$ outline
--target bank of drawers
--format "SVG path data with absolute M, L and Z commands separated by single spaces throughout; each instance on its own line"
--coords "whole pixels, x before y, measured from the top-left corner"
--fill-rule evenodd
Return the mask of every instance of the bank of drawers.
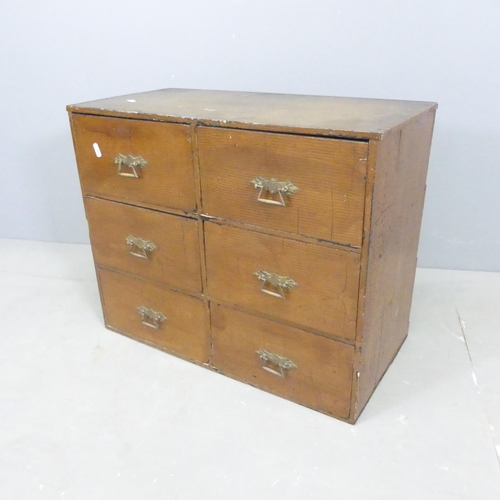
M 75 142 L 94 257 L 98 270 L 106 325 L 191 360 L 208 364 L 226 374 L 327 413 L 348 417 L 354 347 L 330 339 L 355 339 L 360 253 L 317 244 L 316 240 L 336 241 L 354 248 L 361 246 L 367 150 L 364 142 L 203 127 L 196 128 L 202 204 L 196 211 L 196 194 L 190 130 L 187 125 L 76 115 L 74 119 Z M 294 184 L 291 190 L 266 189 L 266 179 Z M 262 233 L 259 228 L 279 231 L 282 235 Z M 310 242 L 293 239 L 296 235 L 310 237 Z M 211 324 L 207 304 L 211 304 Z
M 351 395 L 353 390 L 366 190 L 368 141 L 352 140 L 146 120 L 71 113 L 74 143 L 106 324 L 110 328 L 283 397 L 334 416 L 352 421 Z

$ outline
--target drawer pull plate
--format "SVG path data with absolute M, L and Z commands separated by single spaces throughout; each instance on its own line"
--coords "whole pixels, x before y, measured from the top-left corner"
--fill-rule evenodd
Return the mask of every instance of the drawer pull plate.
M 145 259 L 149 259 L 148 252 L 152 252 L 157 248 L 155 244 L 151 241 L 130 235 L 126 237 L 126 242 L 130 247 L 130 254 L 137 257 Z
M 285 377 L 285 370 L 296 369 L 297 365 L 289 359 L 281 356 L 275 353 L 272 353 L 264 349 L 261 349 L 256 352 L 259 356 L 264 362 L 262 368 L 268 372 L 283 378 Z
M 116 157 L 114 161 L 118 166 L 118 174 L 119 176 L 135 178 L 140 178 L 140 171 L 147 166 L 147 162 L 140 156 L 124 155 L 120 153 Z
M 290 196 L 299 190 L 291 181 L 278 181 L 276 178 L 266 179 L 260 176 L 258 176 L 251 181 L 255 188 L 260 190 L 257 199 L 260 202 L 274 205 L 285 206 L 283 195 Z M 275 197 L 278 196 L 278 199 L 262 197 L 264 190 Z
M 141 321 L 143 325 L 153 328 L 158 329 L 160 328 L 162 322 L 163 322 L 167 319 L 161 312 L 157 312 L 152 309 L 148 308 L 144 306 L 138 306 L 137 309 L 141 317 Z
M 285 299 L 285 290 L 289 290 L 299 285 L 291 278 L 286 276 L 281 276 L 275 273 L 271 273 L 263 270 L 260 270 L 253 273 L 259 280 L 263 282 L 261 289 L 262 292 L 278 298 Z

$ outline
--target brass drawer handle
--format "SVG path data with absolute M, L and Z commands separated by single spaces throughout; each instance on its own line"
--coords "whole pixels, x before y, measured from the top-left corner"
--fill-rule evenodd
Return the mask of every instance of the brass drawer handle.
M 147 166 L 147 162 L 140 156 L 135 157 L 131 155 L 118 154 L 114 161 L 118 166 L 118 175 L 125 177 L 140 178 L 140 171 Z
M 263 282 L 261 289 L 262 292 L 270 295 L 276 297 L 280 298 L 285 299 L 285 295 L 284 291 L 289 290 L 299 285 L 291 278 L 286 276 L 280 276 L 275 273 L 270 273 L 264 270 L 260 270 L 253 273 L 259 280 Z
M 296 369 L 297 365 L 289 359 L 281 356 L 275 353 L 272 353 L 264 349 L 261 349 L 256 352 L 259 356 L 264 362 L 262 368 L 268 372 L 283 378 L 285 377 L 285 370 Z
M 148 308 L 144 306 L 138 306 L 137 309 L 141 317 L 141 321 L 143 325 L 153 328 L 158 329 L 160 328 L 162 322 L 163 322 L 167 319 L 161 312 L 157 312 L 152 309 Z
M 148 252 L 152 252 L 157 248 L 155 244 L 151 241 L 130 235 L 126 237 L 126 242 L 130 247 L 130 254 L 140 258 L 149 259 Z
M 276 205 L 285 206 L 283 195 L 290 196 L 299 190 L 291 181 L 278 181 L 276 178 L 266 179 L 258 175 L 256 178 L 250 181 L 256 189 L 260 189 L 257 200 L 264 203 Z M 263 191 L 267 191 L 270 195 L 274 195 L 274 199 L 262 197 Z M 278 199 L 275 198 L 277 194 Z

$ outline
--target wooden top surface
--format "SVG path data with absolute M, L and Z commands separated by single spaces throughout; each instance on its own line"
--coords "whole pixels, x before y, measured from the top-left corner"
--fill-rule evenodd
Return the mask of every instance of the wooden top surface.
M 195 120 L 203 123 L 228 125 L 240 128 L 261 129 L 270 127 L 280 131 L 292 131 L 301 132 L 313 130 L 322 134 L 347 137 L 379 139 L 386 131 L 438 105 L 432 102 L 407 101 L 296 95 L 225 91 L 177 89 L 163 89 L 103 99 L 68 106 L 68 111 L 114 116 L 139 117 L 161 120 L 186 121 Z

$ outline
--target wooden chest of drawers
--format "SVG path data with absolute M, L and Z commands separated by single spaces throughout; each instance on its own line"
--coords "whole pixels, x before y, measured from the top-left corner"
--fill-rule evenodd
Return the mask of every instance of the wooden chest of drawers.
M 106 327 L 262 389 L 354 424 L 407 335 L 428 161 L 436 106 L 432 103 L 250 93 L 168 89 L 100 100 L 68 107 Z

